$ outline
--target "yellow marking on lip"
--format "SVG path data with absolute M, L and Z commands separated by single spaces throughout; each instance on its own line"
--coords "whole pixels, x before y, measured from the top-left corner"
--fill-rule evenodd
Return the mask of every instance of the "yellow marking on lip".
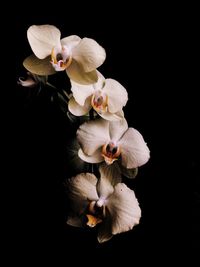
M 87 225 L 90 227 L 95 227 L 97 224 L 102 222 L 102 219 L 101 219 L 89 214 L 86 215 L 88 220 Z
M 57 61 L 56 56 L 54 52 L 54 48 L 53 47 L 51 54 L 51 58 L 54 64 L 57 64 Z
M 99 93 L 95 92 L 97 93 L 93 94 L 91 101 L 91 104 L 95 111 L 96 110 L 98 112 L 105 112 L 107 111 L 108 101 L 108 96 L 106 95 L 103 96 L 100 92 L 98 96 L 97 94 Z M 100 100 L 99 102 L 97 101 Z
M 114 161 L 118 160 L 119 155 L 120 157 L 121 151 L 121 150 L 119 146 L 116 146 L 114 144 L 110 143 L 109 144 L 105 144 L 102 148 L 102 154 L 101 154 L 104 158 L 105 162 L 109 165 L 113 163 Z M 118 150 L 114 153 L 112 153 L 112 149 L 110 152 L 107 151 L 107 146 L 110 146 L 112 148 L 112 145 L 114 149 L 116 147 L 117 149 Z
M 64 63 L 65 69 L 67 68 L 71 65 L 72 61 L 72 56 L 70 56 L 68 60 Z
M 115 161 L 119 159 L 117 158 L 106 157 L 103 153 L 102 156 L 103 156 L 106 163 L 106 164 L 110 165 Z
M 70 66 L 72 62 L 72 56 L 70 55 L 68 59 L 66 60 L 68 61 L 63 62 L 61 68 L 62 69 L 64 70 Z M 59 61 L 57 61 L 56 55 L 54 51 L 54 49 L 53 47 L 51 54 L 51 60 L 53 64 L 57 65 Z

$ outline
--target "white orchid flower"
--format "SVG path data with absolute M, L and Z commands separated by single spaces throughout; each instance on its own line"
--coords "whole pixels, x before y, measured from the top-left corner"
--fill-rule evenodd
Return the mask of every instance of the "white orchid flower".
M 100 168 L 100 172 L 101 176 L 99 181 L 94 174 L 88 173 L 82 173 L 70 179 L 68 183 L 69 195 L 70 201 L 71 199 L 72 212 L 67 221 L 67 224 L 78 227 L 83 227 L 87 225 L 90 227 L 95 227 L 98 223 L 98 241 L 101 243 L 109 240 L 114 235 L 131 230 L 136 225 L 140 223 L 141 211 L 133 190 L 129 189 L 124 183 L 118 183 L 119 181 L 109 170 L 108 168 Z
M 97 76 L 96 70 L 104 61 L 106 57 L 105 50 L 94 40 L 89 38 L 85 38 L 81 39 L 79 36 L 73 35 L 60 39 L 61 35 L 60 31 L 55 26 L 51 25 L 42 25 L 38 26 L 34 25 L 29 27 L 27 34 L 28 40 L 33 52 L 38 59 L 32 58 L 24 62 L 25 67 L 32 67 L 30 62 L 35 60 L 34 64 L 36 68 L 40 64 L 40 70 L 44 72 L 42 69 L 43 63 L 44 61 L 44 67 L 49 69 L 47 71 L 52 75 L 52 68 L 50 69 L 47 63 L 50 56 L 50 61 L 55 71 L 61 71 L 65 70 L 70 78 L 70 79 L 82 84 L 88 84 L 92 83 L 97 82 L 98 77 Z M 35 74 L 43 75 L 39 73 Z M 29 70 L 32 72 L 34 70 Z
M 142 136 L 136 129 L 132 128 L 128 128 L 128 125 L 125 119 L 118 121 L 108 121 L 101 119 L 96 119 L 98 120 L 86 122 L 80 126 L 77 132 L 77 138 L 81 148 L 78 153 L 80 158 L 85 161 L 91 163 L 99 163 L 104 161 L 108 164 L 111 164 L 115 161 L 120 158 L 122 164 L 125 168 L 130 169 L 136 168 L 144 164 L 148 161 L 150 156 L 150 152 Z
M 90 110 L 92 108 L 103 118 L 107 120 L 119 120 L 124 117 L 122 109 L 126 104 L 128 99 L 127 91 L 120 83 L 113 79 L 105 79 L 102 74 L 98 71 L 98 82 L 94 84 L 88 85 L 80 85 L 75 82 L 71 81 L 71 86 L 72 84 L 71 90 L 74 96 L 70 99 L 68 107 L 71 113 L 77 116 L 82 116 L 87 114 Z

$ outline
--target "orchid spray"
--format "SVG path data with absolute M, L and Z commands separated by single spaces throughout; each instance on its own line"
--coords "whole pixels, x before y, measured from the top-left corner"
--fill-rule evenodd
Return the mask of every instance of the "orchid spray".
M 21 86 L 32 87 L 44 84 L 54 89 L 62 104 L 69 120 L 73 123 L 79 117 L 73 149 L 79 173 L 72 177 L 68 177 L 65 183 L 69 200 L 71 205 L 67 220 L 67 224 L 78 227 L 98 227 L 98 241 L 102 243 L 109 240 L 114 235 L 131 230 L 136 225 L 140 223 L 141 211 L 138 201 L 133 190 L 129 189 L 122 181 L 125 177 L 134 178 L 138 172 L 138 167 L 142 166 L 149 160 L 150 152 L 140 132 L 133 128 L 129 127 L 124 115 L 123 108 L 128 100 L 127 90 L 116 80 L 104 77 L 97 69 L 105 61 L 106 55 L 105 51 L 95 40 L 88 38 L 81 39 L 77 34 L 62 38 L 59 29 L 52 25 L 32 25 L 27 32 L 28 41 L 33 53 L 22 62 L 28 73 L 27 79 L 20 78 L 18 82 Z M 71 92 L 56 87 L 49 82 L 49 76 L 62 71 L 70 78 Z M 80 167 L 85 164 L 92 167 L 85 173 Z

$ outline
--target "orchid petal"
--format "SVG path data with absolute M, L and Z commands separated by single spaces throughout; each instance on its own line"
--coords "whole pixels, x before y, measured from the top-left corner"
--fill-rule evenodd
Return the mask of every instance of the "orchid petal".
M 81 159 L 86 162 L 89 163 L 99 163 L 103 161 L 104 161 L 104 159 L 101 154 L 101 149 L 95 150 L 97 151 L 90 156 L 86 155 L 82 150 L 83 149 L 79 149 L 78 154 L 78 155 L 80 158 Z
M 48 57 L 44 59 L 40 59 L 35 56 L 36 55 L 31 55 L 24 60 L 23 65 L 27 70 L 34 74 L 43 76 L 55 74 L 56 73 L 50 62 L 50 57 Z
M 60 42 L 60 38 L 61 34 L 59 30 L 55 26 L 51 25 L 42 25 L 38 26 L 34 25 L 30 26 L 27 32 L 27 35 L 29 43 L 34 53 L 39 59 L 43 59 L 50 55 L 54 46 L 61 46 Z
M 114 191 L 114 192 L 107 201 L 107 207 L 111 215 L 112 219 L 112 233 L 113 235 L 131 230 L 135 225 L 139 224 L 139 222 L 141 215 L 141 210 L 139 206 L 138 202 L 133 191 L 126 186 L 125 184 L 121 183 L 120 183 L 115 186 Z
M 115 113 L 105 112 L 97 113 L 104 119 L 110 121 L 118 121 L 123 119 L 124 118 L 124 114 L 122 110 Z
M 84 106 L 85 102 L 85 101 L 89 96 L 93 96 L 92 95 L 94 91 L 94 89 L 92 84 L 90 85 L 82 85 L 75 82 L 71 80 L 71 86 L 72 84 L 71 90 L 73 94 L 73 96 L 78 104 L 82 106 Z
M 111 140 L 117 143 L 121 138 L 128 128 L 127 120 L 123 119 L 122 120 L 110 122 L 109 125 L 109 131 Z
M 109 123 L 103 119 L 99 119 L 94 121 L 86 122 L 80 126 L 77 132 L 77 138 L 84 153 L 90 156 L 98 149 L 110 140 L 109 133 Z
M 98 200 L 98 197 L 96 189 L 97 180 L 96 176 L 90 173 L 82 173 L 78 175 L 69 179 L 68 183 L 68 187 L 70 191 L 70 198 L 75 201 L 79 200 L 78 199 L 83 201 L 86 200 L 94 201 Z
M 73 57 L 76 61 L 80 63 L 83 68 L 85 72 L 90 72 L 95 69 L 102 65 L 106 57 L 106 55 L 105 51 L 95 40 L 88 38 L 83 38 L 80 42 L 73 50 Z
M 97 202 L 97 206 L 101 207 L 102 206 L 103 206 L 107 198 L 113 193 L 114 189 L 109 180 L 105 177 L 100 177 L 99 181 L 98 179 L 97 188 L 97 192 L 99 197 L 99 201 Z
M 121 148 L 121 152 L 122 164 L 125 167 L 129 169 L 135 168 L 145 164 L 149 159 L 150 155 L 150 152 L 142 136 L 137 130 L 133 128 L 129 128 L 126 132 L 121 139 L 119 143 Z
M 66 70 L 67 74 L 71 80 L 76 82 L 77 83 L 85 85 L 92 84 L 96 83 L 98 79 L 98 76 L 96 70 L 92 70 L 91 72 L 85 72 L 81 65 L 76 61 L 77 60 L 72 59 L 72 63 L 70 65 Z
M 77 103 L 83 106 L 85 102 L 85 100 L 88 96 L 92 96 L 92 95 L 95 91 L 95 89 L 100 89 L 103 87 L 103 83 L 105 79 L 102 74 L 98 71 L 96 71 L 97 77 L 98 75 L 98 80 L 96 83 L 87 85 L 80 84 L 72 80 L 70 81 L 71 83 L 71 90 L 75 99 Z
M 110 184 L 114 187 L 116 184 L 120 183 L 122 179 L 121 175 L 121 171 L 118 163 L 116 162 L 112 163 L 114 164 L 108 165 L 106 163 L 102 163 L 99 167 L 99 171 L 102 179 L 103 178 L 109 180 Z
M 61 43 L 62 47 L 63 45 L 67 46 L 70 51 L 71 52 L 73 48 L 77 46 L 81 40 L 82 39 L 78 36 L 76 35 L 73 35 L 66 37 L 62 39 L 61 38 Z
M 104 219 L 102 223 L 99 227 L 98 234 L 97 238 L 99 243 L 102 243 L 107 241 L 111 239 L 113 235 L 111 232 L 111 228 L 112 222 L 110 217 L 107 213 L 107 215 Z
M 85 105 L 83 106 L 79 105 L 75 100 L 74 97 L 71 97 L 68 103 L 68 108 L 71 113 L 76 116 L 82 116 L 88 113 L 91 108 L 90 99 L 89 99 L 85 101 Z
M 100 198 L 100 200 L 105 200 L 112 194 L 114 190 L 114 186 L 118 183 L 121 182 L 121 173 L 118 164 L 114 163 L 111 166 L 104 163 L 100 165 L 99 169 L 101 176 L 97 183 L 97 191 Z M 98 205 L 98 202 L 97 203 Z
M 93 84 L 94 89 L 97 90 L 101 90 L 103 87 L 105 83 L 105 77 L 97 70 L 96 70 L 98 77 L 98 78 L 97 82 Z
M 105 85 L 103 89 L 103 91 L 107 94 L 108 98 L 108 108 L 109 112 L 114 113 L 115 113 L 123 108 L 126 104 L 128 99 L 128 95 L 126 90 L 120 83 L 115 80 L 111 79 L 106 79 Z

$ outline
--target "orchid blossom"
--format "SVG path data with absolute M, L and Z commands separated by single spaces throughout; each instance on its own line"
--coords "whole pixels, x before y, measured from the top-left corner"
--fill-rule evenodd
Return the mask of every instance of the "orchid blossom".
M 120 182 L 120 180 L 107 168 L 99 168 L 101 176 L 99 181 L 94 174 L 88 173 L 82 173 L 72 178 L 68 182 L 69 196 L 71 203 L 72 212 L 68 218 L 67 223 L 72 226 L 81 227 L 87 226 L 92 227 L 98 226 L 98 241 L 102 243 L 109 240 L 114 235 L 131 230 L 136 225 L 140 223 L 141 211 L 133 190 L 129 189 L 125 184 Z
M 129 127 L 124 116 L 123 108 L 129 99 L 126 89 L 116 80 L 105 77 L 96 69 L 102 65 L 106 57 L 105 50 L 95 40 L 88 38 L 81 38 L 75 34 L 61 39 L 61 31 L 53 25 L 33 25 L 28 28 L 27 37 L 33 53 L 22 62 L 28 73 L 27 79 L 19 78 L 18 84 L 25 87 L 36 87 L 33 91 L 39 93 L 48 86 L 50 95 L 49 100 L 58 104 L 67 118 L 79 125 L 76 135 L 76 139 L 67 144 L 68 155 L 67 162 L 75 176 L 67 180 L 66 185 L 71 208 L 67 221 L 68 225 L 79 227 L 98 227 L 98 233 L 97 240 L 101 243 L 108 241 L 114 235 L 128 231 L 140 222 L 141 212 L 135 193 L 122 182 L 122 177 L 134 178 L 137 174 L 138 168 L 146 163 L 150 157 L 150 151 L 140 132 L 133 128 Z M 70 80 L 72 94 L 68 94 L 64 84 L 62 89 L 48 82 L 48 76 L 62 71 L 67 74 Z M 78 119 L 74 116 L 83 116 Z M 74 176 L 70 173 L 69 177 Z
M 128 99 L 127 91 L 120 83 L 113 79 L 105 79 L 102 74 L 98 71 L 98 79 L 97 83 L 89 85 L 80 85 L 75 82 L 71 81 L 71 86 L 72 84 L 71 90 L 74 96 L 70 99 L 68 107 L 70 112 L 74 115 L 79 116 L 87 115 L 91 108 L 92 108 L 103 118 L 107 120 L 121 120 L 124 116 L 122 109 L 126 104 Z
M 100 119 L 96 119 L 98 120 L 86 122 L 80 126 L 77 132 L 77 138 L 81 148 L 78 153 L 80 158 L 85 161 L 91 163 L 99 163 L 105 161 L 109 165 L 120 158 L 122 166 L 128 169 L 136 168 L 144 164 L 148 161 L 150 156 L 150 152 L 142 136 L 136 129 L 132 128 L 128 128 L 128 125 L 125 119 L 118 121 L 113 122 Z
M 33 52 L 36 57 L 30 57 L 24 61 L 24 66 L 30 71 L 36 74 L 42 75 L 41 70 L 43 74 L 47 68 L 47 74 L 55 73 L 55 71 L 61 71 L 66 70 L 67 73 L 70 79 L 77 82 L 81 84 L 90 84 L 96 82 L 98 78 L 97 75 L 96 70 L 104 61 L 106 57 L 105 50 L 94 40 L 89 38 L 85 38 L 81 39 L 79 36 L 73 35 L 60 39 L 61 35 L 60 31 L 55 26 L 51 25 L 42 25 L 38 26 L 34 25 L 28 28 L 27 34 L 28 40 Z M 51 62 L 52 68 L 50 65 L 48 62 Z

